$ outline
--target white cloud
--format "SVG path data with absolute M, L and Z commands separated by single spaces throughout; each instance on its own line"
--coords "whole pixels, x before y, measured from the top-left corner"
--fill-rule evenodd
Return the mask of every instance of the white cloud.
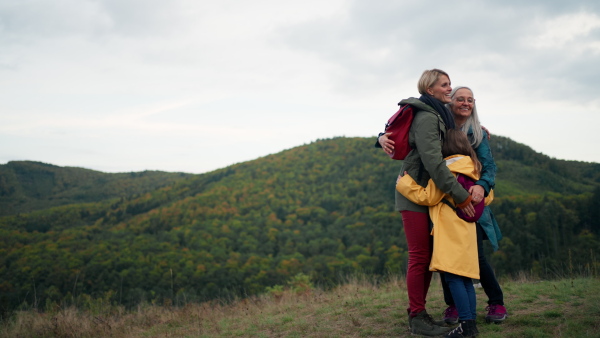
M 535 24 L 536 27 L 534 36 L 529 36 L 524 39 L 526 44 L 531 44 L 534 48 L 545 49 L 562 49 L 568 47 L 571 52 L 579 54 L 587 52 L 598 52 L 598 41 L 589 40 L 591 31 L 600 30 L 600 17 L 594 13 L 589 13 L 581 12 L 579 13 L 572 13 L 540 21 Z M 576 43 L 581 41 L 581 44 Z
M 300 145 L 321 138 L 337 136 L 373 136 L 380 130 L 400 99 L 416 95 L 416 82 L 423 69 L 437 67 L 449 71 L 454 84 L 467 84 L 475 90 L 482 120 L 495 134 L 508 136 L 552 156 L 600 162 L 600 151 L 576 152 L 578 147 L 556 146 L 554 132 L 573 131 L 573 143 L 587 143 L 600 114 L 596 91 L 599 86 L 600 4 L 583 0 L 568 3 L 534 0 L 527 2 L 463 1 L 435 4 L 410 1 L 272 1 L 141 1 L 137 0 L 67 1 L 6 1 L 0 4 L 0 161 L 27 159 L 113 171 L 161 170 L 202 172 Z

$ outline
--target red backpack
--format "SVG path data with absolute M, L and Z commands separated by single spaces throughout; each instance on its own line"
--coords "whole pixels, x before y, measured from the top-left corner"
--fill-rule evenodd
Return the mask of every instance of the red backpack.
M 412 106 L 407 104 L 401 106 L 397 112 L 386 122 L 385 133 L 392 133 L 387 137 L 394 141 L 394 151 L 389 155 L 392 159 L 399 160 L 404 160 L 405 158 L 412 149 L 409 144 L 409 132 L 414 116 L 414 111 Z

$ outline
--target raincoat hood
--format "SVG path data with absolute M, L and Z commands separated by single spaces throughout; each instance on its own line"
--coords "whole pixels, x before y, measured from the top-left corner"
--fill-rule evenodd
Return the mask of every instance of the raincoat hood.
M 474 180 L 478 180 L 480 176 L 475 174 L 475 167 L 473 162 L 470 156 L 460 155 L 453 155 L 445 158 L 446 164 L 452 173 L 459 173 L 469 177 Z

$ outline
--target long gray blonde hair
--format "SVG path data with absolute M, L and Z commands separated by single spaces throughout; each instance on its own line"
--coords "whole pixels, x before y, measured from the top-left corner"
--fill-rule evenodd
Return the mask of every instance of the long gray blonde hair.
M 476 107 L 476 103 L 474 101 L 472 112 L 471 114 L 465 123 L 460 129 L 468 136 L 469 130 L 472 130 L 472 137 L 468 137 L 473 149 L 476 149 L 480 144 L 483 138 L 483 134 L 480 122 L 478 116 Z M 461 89 L 466 89 L 474 93 L 469 87 L 465 86 L 455 86 L 451 92 L 451 97 L 453 100 L 457 91 Z M 451 103 L 445 105 L 452 111 Z

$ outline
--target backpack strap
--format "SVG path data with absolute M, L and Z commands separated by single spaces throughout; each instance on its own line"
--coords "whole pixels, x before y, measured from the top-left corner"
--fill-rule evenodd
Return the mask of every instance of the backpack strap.
M 457 210 L 455 206 L 448 200 L 445 198 L 444 198 L 440 201 L 443 203 L 447 205 L 452 209 L 455 211 Z

